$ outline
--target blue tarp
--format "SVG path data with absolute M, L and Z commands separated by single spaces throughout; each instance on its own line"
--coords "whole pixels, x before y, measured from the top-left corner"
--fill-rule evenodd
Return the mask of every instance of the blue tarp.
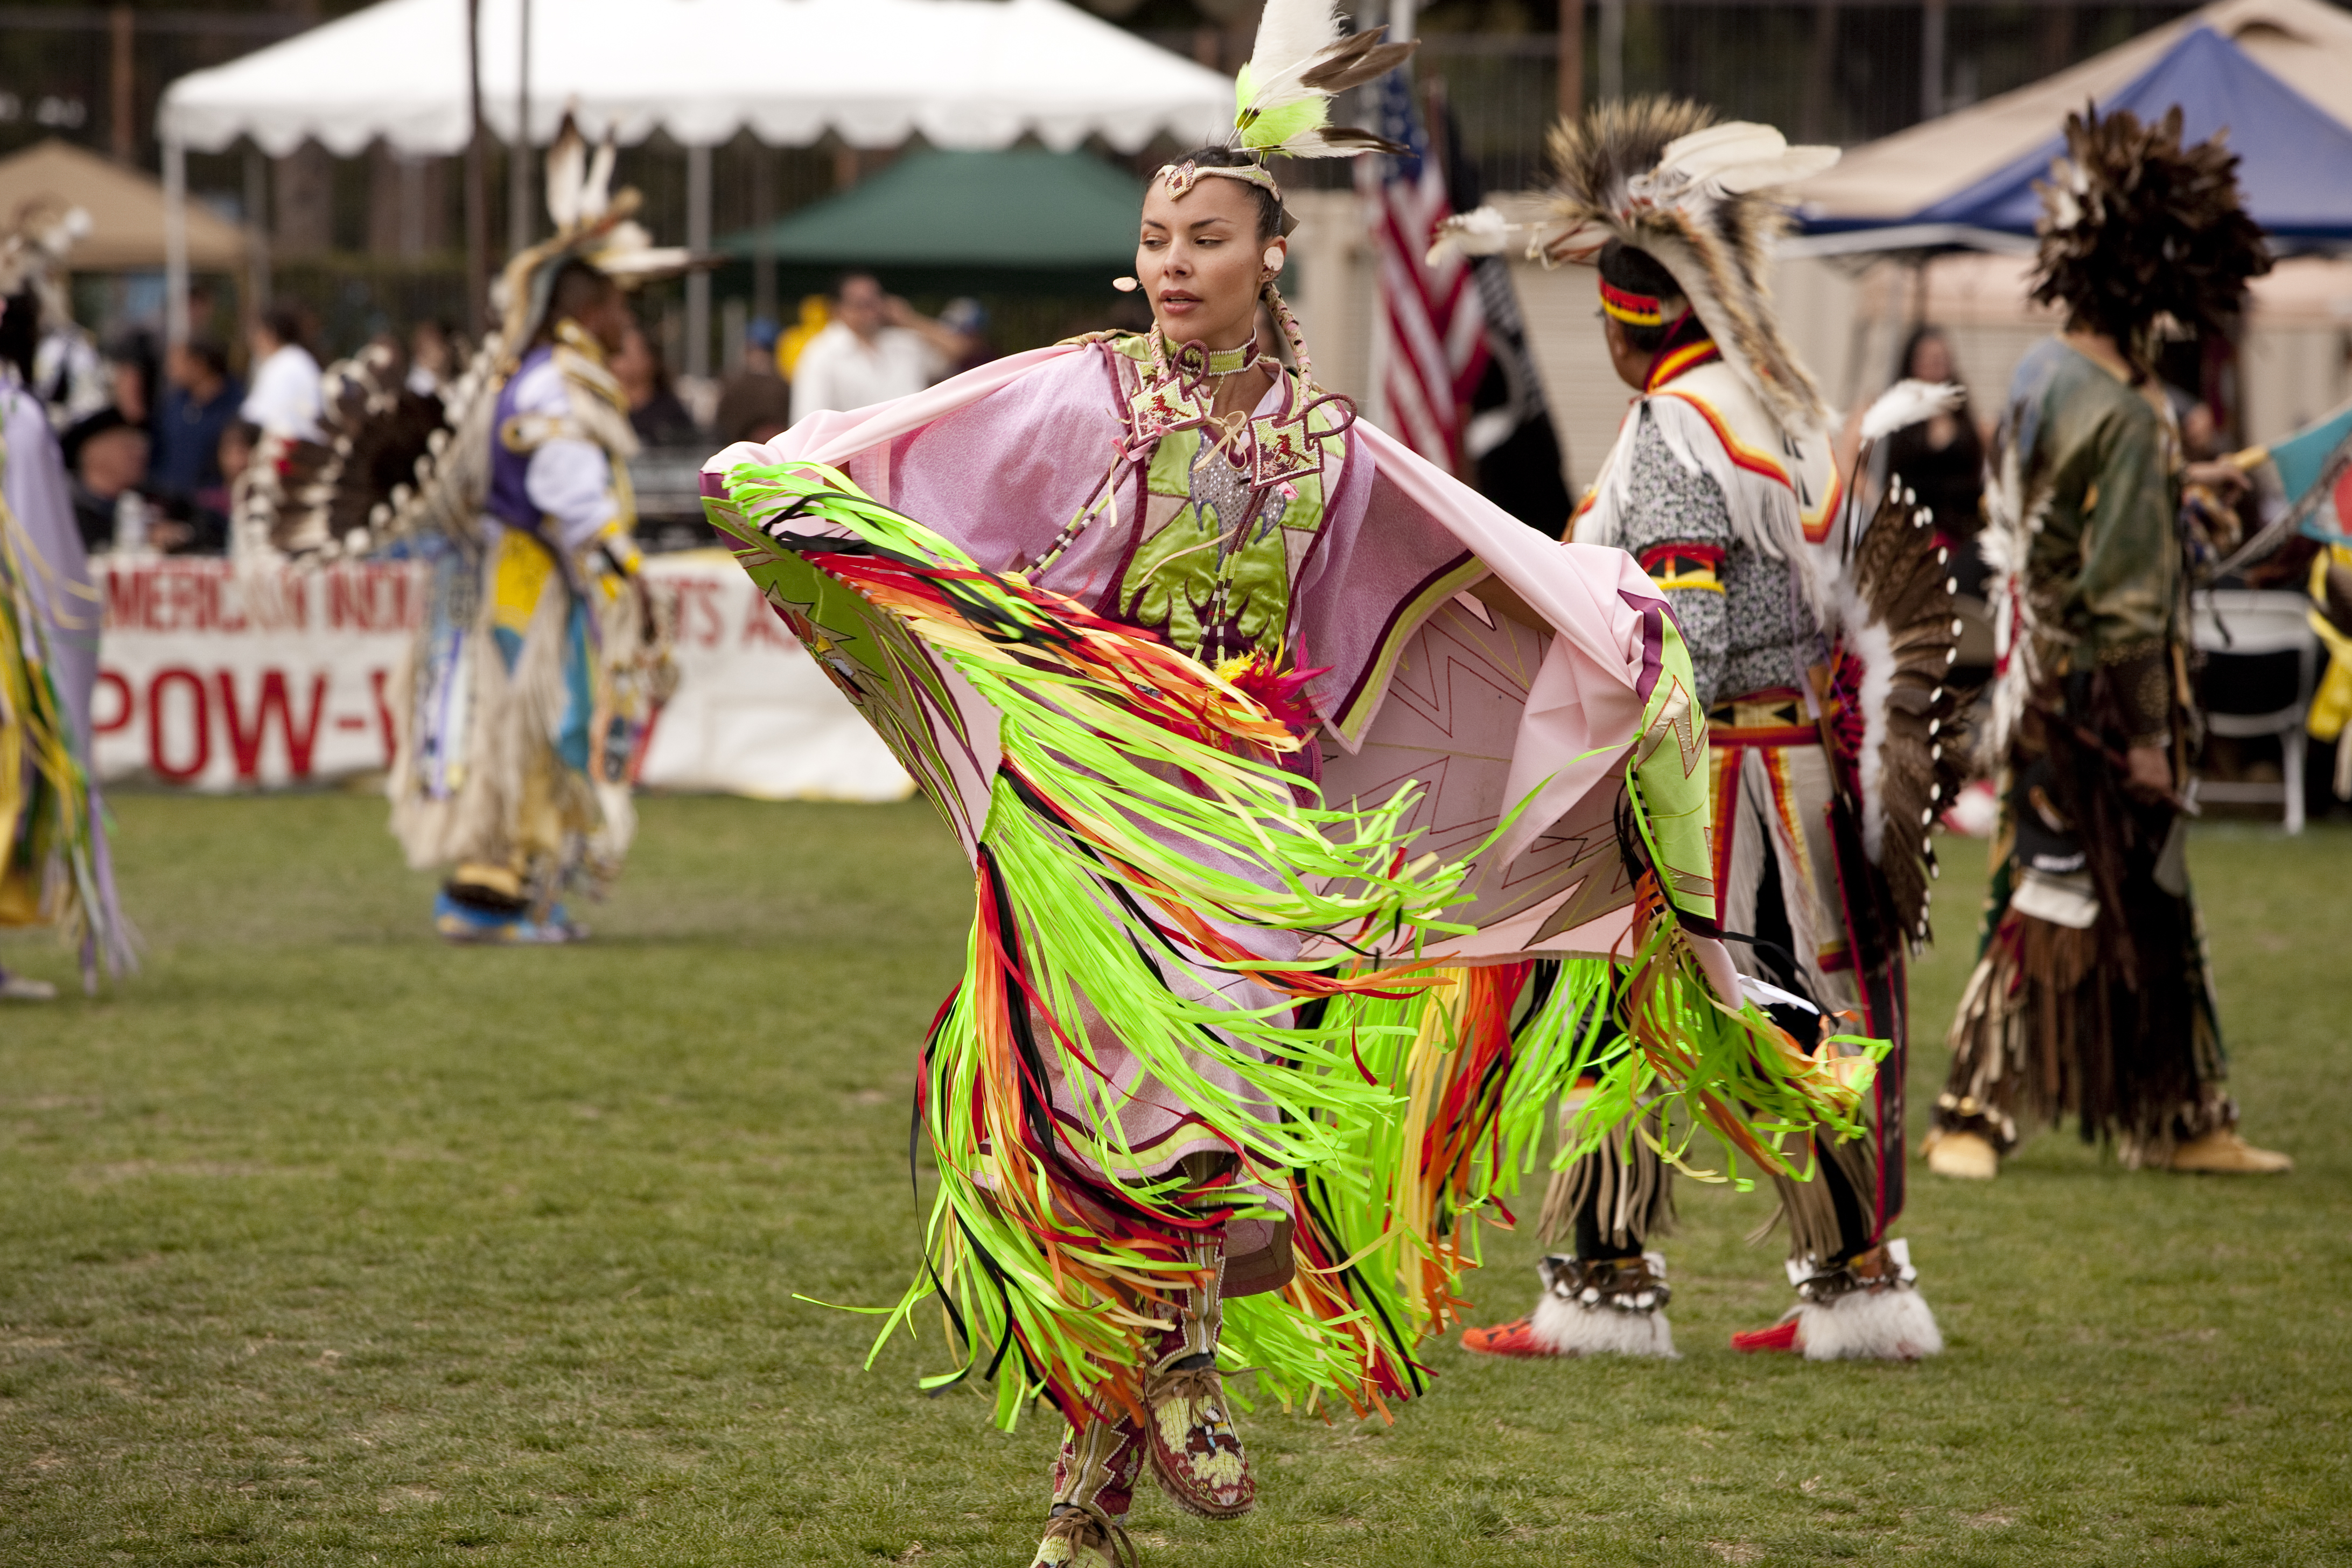
M 2147 121 L 2160 119 L 2176 103 L 2184 110 L 2184 138 L 2194 142 L 2226 129 L 2229 145 L 2242 159 L 2238 174 L 2249 212 L 2273 238 L 2312 241 L 2352 241 L 2352 130 L 2315 106 L 2209 26 L 2194 26 L 2142 77 L 2096 107 L 2102 111 L 2127 109 Z M 2051 163 L 2063 153 L 2063 132 L 1988 177 L 1908 216 L 1893 220 L 1830 219 L 1805 226 L 1815 233 L 1921 225 L 1945 225 L 2031 236 L 2042 207 L 2033 182 L 2048 180 Z

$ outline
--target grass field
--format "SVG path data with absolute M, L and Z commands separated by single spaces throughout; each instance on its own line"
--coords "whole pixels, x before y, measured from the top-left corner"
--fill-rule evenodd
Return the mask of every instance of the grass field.
M 377 802 L 338 796 L 203 801 L 135 795 L 119 802 L 125 897 L 151 940 L 149 973 L 108 1000 L 0 1012 L 0 1563 L 1025 1564 L 1042 1511 L 1054 1421 L 997 1435 L 977 1394 L 922 1399 L 912 1379 L 945 1361 L 934 1338 L 859 1368 L 871 1321 L 794 1301 L 887 1302 L 915 1267 L 918 1212 L 906 1173 L 909 1063 L 959 961 L 969 892 L 954 847 L 924 809 L 651 799 L 630 874 L 585 948 L 539 952 L 446 951 L 425 933 L 430 879 L 400 870 Z M 1670 1242 L 1680 1363 L 1483 1364 L 1440 1346 L 1437 1391 L 1388 1426 L 1260 1414 L 1245 1423 L 1264 1495 L 1252 1520 L 1209 1527 L 1145 1494 L 1131 1520 L 1150 1568 L 1339 1564 L 2304 1563 L 2352 1561 L 2352 1151 L 2344 942 L 2352 833 L 2205 829 L 2194 845 L 2250 1131 L 2302 1162 L 2284 1181 L 2131 1174 L 2063 1135 L 2036 1141 L 1990 1189 L 1918 1176 L 1906 1229 L 1951 1350 L 1916 1367 L 1739 1359 L 1725 1340 L 1786 1304 L 1777 1248 L 1742 1244 L 1769 1199 L 1684 1185 L 1684 1231 Z M 1937 955 L 1918 977 L 1914 1106 L 1929 1101 L 1974 920 L 1981 847 L 1950 845 Z M 1475 1292 L 1490 1318 L 1531 1300 L 1533 1237 L 1496 1235 Z M 19 937 L 6 961 L 64 981 L 61 954 Z

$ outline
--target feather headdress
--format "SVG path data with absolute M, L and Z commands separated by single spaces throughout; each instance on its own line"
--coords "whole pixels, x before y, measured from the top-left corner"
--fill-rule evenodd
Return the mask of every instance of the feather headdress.
M 2093 106 L 2067 118 L 2065 155 L 2053 162 L 2051 181 L 2036 184 L 2043 200 L 2034 300 L 2063 304 L 2075 322 L 2112 336 L 2136 360 L 2145 357 L 2144 336 L 2162 315 L 2193 330 L 2217 330 L 2240 309 L 2249 279 L 2270 271 L 2272 262 L 2259 227 L 2242 207 L 2237 179 L 2238 157 L 2227 150 L 2223 135 L 2184 148 L 2181 110 L 2176 104 L 2160 121 L 2147 125 L 2126 110 L 2100 116 Z
M 556 230 L 551 237 L 517 254 L 508 264 L 497 286 L 496 300 L 503 319 L 500 337 L 510 364 L 540 331 L 555 281 L 566 262 L 583 260 L 627 289 L 682 272 L 695 264 L 693 255 L 683 247 L 656 247 L 648 232 L 633 218 L 643 203 L 635 189 L 610 190 L 616 154 L 610 132 L 592 150 L 569 111 L 547 156 L 545 174 L 547 209 Z
M 1516 232 L 1528 235 L 1528 255 L 1552 264 L 1591 261 L 1611 237 L 1647 252 L 1669 270 L 1722 353 L 1777 418 L 1797 434 L 1814 432 L 1827 416 L 1818 389 L 1780 333 L 1765 282 L 1766 252 L 1784 221 L 1767 193 L 1829 168 L 1840 156 L 1835 147 L 1793 146 L 1773 127 L 1748 122 L 1715 122 L 1710 110 L 1687 100 L 1654 96 L 1598 104 L 1580 121 L 1561 121 L 1549 134 L 1550 153 L 1557 171 L 1549 221 L 1517 226 L 1485 208 L 1449 221 L 1438 245 L 1470 254 L 1498 254 Z
M 0 297 L 12 296 L 28 289 L 39 296 L 44 321 L 54 323 L 70 321 L 69 300 L 65 284 L 65 258 L 74 244 L 91 231 L 91 219 L 87 210 L 47 196 L 31 199 L 19 209 L 13 227 L 0 237 Z
M 1330 0 L 1266 0 L 1251 58 L 1236 79 L 1236 113 L 1233 145 L 1260 156 L 1312 157 L 1346 156 L 1367 151 L 1402 152 L 1397 145 L 1364 130 L 1329 124 L 1329 101 L 1338 93 L 1375 79 L 1405 61 L 1418 46 L 1415 42 L 1386 44 L 1381 26 L 1349 35 Z

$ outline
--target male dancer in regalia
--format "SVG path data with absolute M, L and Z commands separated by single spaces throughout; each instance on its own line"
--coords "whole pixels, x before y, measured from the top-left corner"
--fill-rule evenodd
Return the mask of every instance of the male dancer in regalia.
M 1765 126 L 1717 125 L 1695 104 L 1648 100 L 1602 108 L 1555 134 L 1561 215 L 1578 226 L 1549 244 L 1557 254 L 1597 256 L 1602 321 L 1613 368 L 1639 395 L 1572 526 L 1577 542 L 1614 544 L 1635 555 L 1666 599 L 1691 653 L 1698 702 L 1707 710 L 1715 881 L 1726 941 L 1747 942 L 1783 1028 L 1832 1055 L 1835 1034 L 1904 1038 L 1904 956 L 1924 901 L 1925 833 L 1887 828 L 1940 788 L 1924 738 L 1937 710 L 1949 637 L 1948 590 L 1927 530 L 1897 491 L 1874 519 L 1849 516 L 1811 379 L 1784 344 L 1751 265 L 1770 215 L 1756 195 L 1723 196 L 1676 176 L 1685 157 L 1735 138 L 1779 143 Z M 1901 1057 L 1881 1068 L 1874 1122 L 1853 1136 L 1819 1135 L 1811 1181 L 1776 1176 L 1798 1303 L 1774 1327 L 1734 1337 L 1739 1349 L 1910 1360 L 1942 1348 L 1902 1241 L 1886 1234 L 1901 1208 Z M 1542 1215 L 1545 1236 L 1570 1247 L 1539 1264 L 1545 1291 L 1529 1317 L 1464 1336 L 1466 1349 L 1503 1355 L 1674 1354 L 1663 1257 L 1648 1246 L 1672 1221 L 1671 1170 L 1655 1121 L 1612 1136 L 1556 1175 Z M 1792 178 L 1835 154 L 1796 147 L 1784 153 Z M 1575 1132 L 1582 1097 L 1562 1105 L 1563 1134 Z M 1656 205 L 1623 200 L 1628 186 L 1664 194 Z M 1889 700 L 1898 697 L 1916 710 L 1890 725 Z
M 638 574 L 626 460 L 636 449 L 620 385 L 604 364 L 632 325 L 622 283 L 679 268 L 684 253 L 653 251 L 628 216 L 635 192 L 606 200 L 610 146 L 590 166 L 579 134 L 567 123 L 549 160 L 550 205 L 558 234 L 511 261 L 505 275 L 506 324 L 479 363 L 451 394 L 446 463 L 403 505 L 394 531 L 440 534 L 436 591 L 398 714 L 402 727 L 392 782 L 394 828 L 413 866 L 453 866 L 435 909 L 436 930 L 451 942 L 548 943 L 585 935 L 568 912 L 567 893 L 597 894 L 618 871 L 634 828 L 629 774 L 667 675 Z
M 2116 1139 L 2127 1163 L 2184 1172 L 2263 1173 L 2290 1169 L 2289 1157 L 2249 1145 L 2238 1133 L 2200 924 L 2186 876 L 2182 793 L 2200 726 L 2189 687 L 2188 561 L 2197 522 L 2181 510 L 2181 480 L 2215 478 L 2184 468 L 2179 434 L 2152 363 L 2160 317 L 2194 330 L 2221 331 L 2241 308 L 2247 279 L 2270 267 L 2260 232 L 2240 205 L 2233 157 L 2220 139 L 2183 148 L 2179 109 L 2151 126 L 2125 111 L 2069 117 L 2066 153 L 2045 186 L 2036 300 L 2065 307 L 2066 330 L 2031 351 L 2017 370 L 1999 438 L 1986 542 L 2005 640 L 1989 738 L 2001 805 L 1981 953 L 1952 1027 L 1953 1061 L 1927 1157 L 1943 1175 L 1990 1179 L 2029 1126 L 2076 1117 L 2084 1138 Z

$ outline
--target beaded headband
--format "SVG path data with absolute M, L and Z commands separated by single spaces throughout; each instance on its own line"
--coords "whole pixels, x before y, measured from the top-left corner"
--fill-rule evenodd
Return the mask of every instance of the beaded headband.
M 1663 300 L 1659 298 L 1620 289 L 1602 279 L 1599 284 L 1603 311 L 1611 317 L 1625 324 L 1650 327 L 1664 324 Z
M 1192 160 L 1162 165 L 1153 178 L 1166 184 L 1171 195 L 1180 197 L 1189 193 L 1203 174 L 1236 179 L 1265 190 L 1280 201 L 1283 194 L 1270 172 L 1262 164 L 1254 162 L 1234 166 L 1198 163 Z

